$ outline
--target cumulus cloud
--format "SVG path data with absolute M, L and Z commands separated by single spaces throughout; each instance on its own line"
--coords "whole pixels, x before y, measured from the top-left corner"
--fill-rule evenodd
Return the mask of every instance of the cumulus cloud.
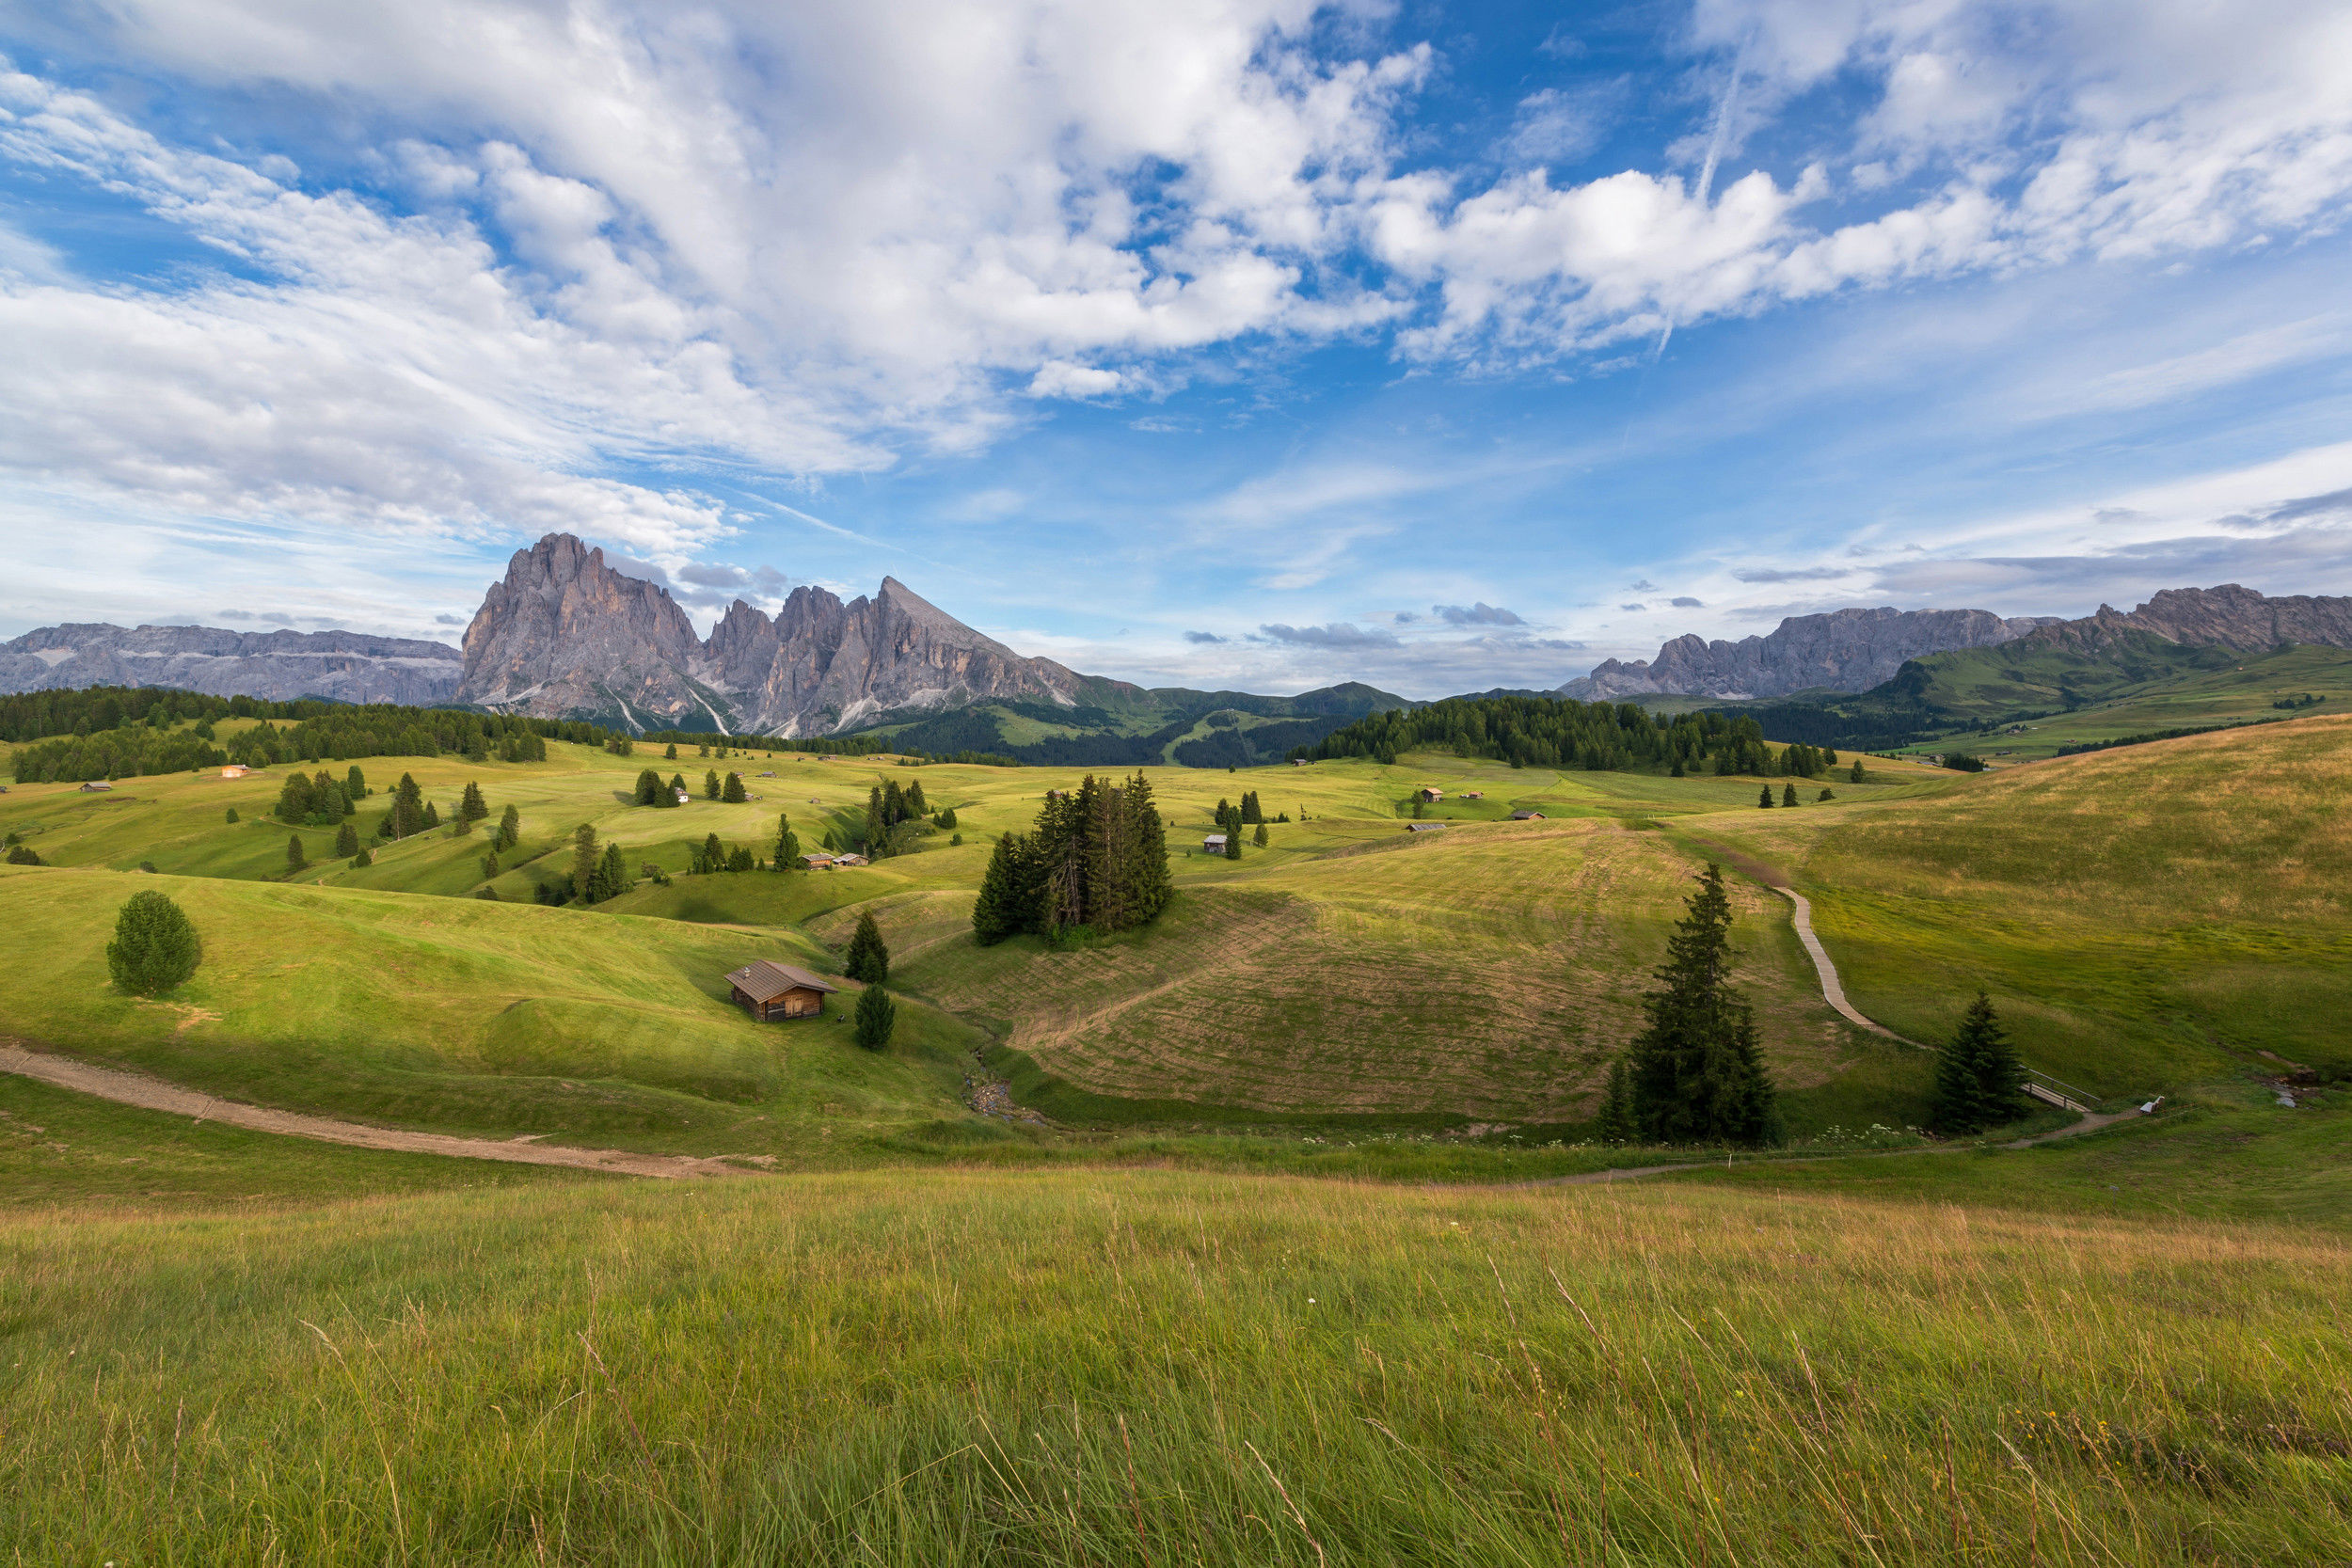
M 1526 624 L 1521 616 L 1511 610 L 1480 602 L 1469 607 L 1451 605 L 1432 605 L 1432 613 L 1450 626 L 1522 626 Z
M 434 624 L 437 626 L 463 626 L 469 624 L 466 618 L 454 614 L 441 613 L 434 615 Z
M 1685 609 L 1701 609 L 1705 607 L 1702 601 L 1694 597 L 1687 596 L 1677 596 L 1670 601 L 1673 608 Z

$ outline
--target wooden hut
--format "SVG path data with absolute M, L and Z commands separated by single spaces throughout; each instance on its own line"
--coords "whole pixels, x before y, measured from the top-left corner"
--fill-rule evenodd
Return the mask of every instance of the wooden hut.
M 731 987 L 731 1001 L 745 1007 L 755 1019 L 762 1022 L 818 1016 L 824 995 L 836 993 L 839 989 L 799 967 L 764 960 L 758 960 L 726 975 Z
M 1546 819 L 1543 813 L 1531 809 L 1515 810 L 1511 815 L 1511 819 L 1515 821 L 1542 820 Z

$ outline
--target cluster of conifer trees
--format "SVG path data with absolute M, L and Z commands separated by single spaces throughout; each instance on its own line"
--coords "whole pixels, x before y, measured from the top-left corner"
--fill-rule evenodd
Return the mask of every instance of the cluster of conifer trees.
M 335 826 L 357 812 L 357 802 L 369 793 L 362 770 L 354 764 L 340 782 L 322 769 L 314 776 L 307 776 L 298 770 L 289 773 L 273 814 L 291 825 L 323 828 Z
M 1755 719 L 1709 712 L 1654 717 L 1634 704 L 1587 704 L 1565 698 L 1516 697 L 1451 698 L 1416 710 L 1386 710 L 1344 725 L 1314 745 L 1293 748 L 1290 757 L 1314 759 L 1363 757 L 1392 765 L 1400 754 L 1416 751 L 1449 751 L 1457 756 L 1502 759 L 1515 768 L 1533 766 L 1605 770 L 1662 769 L 1678 778 L 1694 772 L 1812 778 L 1836 763 L 1835 753 L 1813 747 L 1776 753 Z
M 989 944 L 1022 932 L 1053 935 L 1082 927 L 1096 931 L 1116 931 L 1142 926 L 1157 916 L 1172 894 L 1164 827 L 1146 776 L 1140 770 L 1120 783 L 1089 774 L 1076 790 L 1049 792 L 1030 834 L 1006 834 L 998 840 L 974 907 L 973 927 L 978 941 Z
M 882 859 L 904 850 L 908 835 L 897 832 L 904 824 L 917 822 L 930 815 L 920 780 L 911 780 L 903 788 L 893 779 L 871 787 L 863 834 L 866 853 L 869 859 Z

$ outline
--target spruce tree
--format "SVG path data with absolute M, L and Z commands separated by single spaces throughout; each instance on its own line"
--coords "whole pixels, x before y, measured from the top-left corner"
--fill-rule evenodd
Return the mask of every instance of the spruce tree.
M 307 856 L 299 834 L 293 834 L 288 840 L 286 858 L 289 874 L 297 873 L 307 867 Z
M 459 811 L 460 818 L 468 823 L 486 819 L 489 815 L 485 800 L 476 782 L 469 781 L 466 785 L 461 798 Z
M 1643 1001 L 1647 1025 L 1629 1050 L 1634 1108 L 1645 1139 L 1655 1143 L 1758 1146 L 1777 1140 L 1779 1125 L 1773 1089 L 1763 1069 L 1750 1008 L 1729 984 L 1731 911 L 1719 866 L 1709 863 L 1670 942 L 1667 962 L 1655 974 L 1661 986 Z
M 580 824 L 575 831 L 570 870 L 574 896 L 584 902 L 595 902 L 594 887 L 596 876 L 601 858 L 596 833 L 590 824 Z
M 1020 835 L 1006 833 L 998 836 L 977 896 L 971 916 L 975 938 L 982 945 L 991 945 L 1027 928 L 1029 922 L 1022 895 L 1024 879 L 1022 862 L 1025 845 Z
M 487 881 L 493 879 L 500 875 L 500 860 L 495 850 L 484 853 L 480 864 L 483 880 Z
M 1771 809 L 1774 804 L 1771 788 L 1768 784 L 1760 789 L 1758 804 L 1760 808 Z
M 634 880 L 628 875 L 623 851 L 617 842 L 609 842 L 606 847 L 598 866 L 598 901 L 615 896 L 628 890 Z
M 669 782 L 670 794 L 664 803 L 674 805 L 679 802 L 679 798 L 690 793 L 681 774 L 674 774 Z
M 895 1030 L 897 1008 L 888 992 L 877 984 L 868 986 L 860 995 L 854 1013 L 854 1034 L 857 1044 L 870 1051 L 879 1051 L 887 1046 Z
M 1829 801 L 1835 799 L 1834 790 L 1825 786 L 1819 791 L 1816 801 Z
M 920 779 L 909 782 L 904 794 L 904 802 L 910 816 L 920 817 L 930 814 Z
M 748 797 L 739 773 L 731 771 L 726 774 L 722 798 L 725 803 L 746 803 Z
M 373 864 L 372 849 L 362 847 L 353 858 L 351 863 L 354 868 L 365 868 Z
M 1864 762 L 1858 754 L 1853 760 L 1849 775 L 1851 783 L 1859 784 L 1866 782 L 1866 773 Z
M 357 854 L 359 848 L 356 828 L 351 822 L 346 821 L 339 828 L 334 853 L 339 858 L 349 858 Z
M 720 797 L 721 784 L 718 773 L 713 769 L 707 771 L 704 791 L 706 800 L 717 800 Z
M 1997 1020 L 1988 996 L 1979 990 L 1951 1039 L 1939 1049 L 1934 1093 L 1933 1122 L 1938 1131 L 1952 1134 L 1972 1133 L 2016 1118 L 2025 1110 L 2024 1069 Z
M 169 896 L 155 890 L 135 894 L 119 911 L 115 939 L 104 951 L 112 977 L 126 992 L 152 996 L 183 984 L 195 974 L 201 958 L 200 941 L 191 922 Z
M 504 810 L 493 842 L 494 850 L 501 852 L 516 846 L 519 839 L 519 814 L 517 808 L 511 804 Z
M 1241 834 L 1236 827 L 1228 831 L 1226 837 L 1223 856 L 1230 861 L 1239 861 L 1242 857 Z
M 1263 821 L 1256 828 L 1252 842 L 1255 847 L 1263 848 L 1268 847 L 1269 839 L 1267 828 Z
M 1631 1074 L 1625 1057 L 1621 1054 L 1611 1067 L 1596 1122 L 1596 1137 L 1603 1144 L 1613 1146 L 1634 1143 L 1640 1138 L 1640 1126 L 1634 1108 Z
M 643 807 L 653 807 L 660 804 L 661 787 L 660 776 L 656 771 L 648 768 L 641 771 L 637 777 L 634 791 L 634 804 Z
M 349 767 L 342 787 L 347 800 L 355 803 L 367 796 L 368 791 L 363 772 L 356 763 Z
M 1784 785 L 1783 796 L 1780 804 L 1785 807 L 1794 807 L 1800 804 L 1793 783 Z
M 845 957 L 845 974 L 869 986 L 879 986 L 887 981 L 889 961 L 888 950 L 870 910 L 862 912 Z
M 666 746 L 664 753 L 664 760 L 676 760 L 678 756 L 676 744 L 673 742 Z
M 779 825 L 772 856 L 775 869 L 781 871 L 796 866 L 799 863 L 802 851 L 796 835 L 791 830 L 787 814 L 779 814 Z
M 226 821 L 230 824 L 237 824 L 240 820 L 240 816 L 236 807 L 230 806 L 226 809 Z
M 439 826 L 440 820 L 436 802 L 425 801 L 421 828 L 428 829 Z

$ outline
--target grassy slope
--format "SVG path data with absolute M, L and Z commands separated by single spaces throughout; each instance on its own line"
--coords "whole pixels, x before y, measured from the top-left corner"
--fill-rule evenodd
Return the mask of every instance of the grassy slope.
M 2261 1052 L 2338 1073 L 2352 1069 L 2352 1052 L 2337 1024 L 2352 1005 L 2352 718 L 2317 718 L 2243 733 L 2190 737 L 1957 780 L 1933 796 L 1828 813 L 1757 813 L 1711 820 L 1714 835 L 1788 869 L 1816 903 L 1818 927 L 1863 1010 L 1914 1038 L 1940 1038 L 1973 989 L 1987 988 L 2032 1064 L 2105 1094 L 2141 1094 L 2275 1066 Z
M 0 1226 L 0 1553 L 23 1561 L 669 1561 L 1518 1563 L 1724 1560 L 1900 1563 L 2335 1561 L 2352 1550 L 2352 1392 L 2338 1333 L 2352 1258 L 2341 1239 L 2259 1229 L 1649 1188 L 1478 1194 L 1141 1172 L 928 1180 L 850 1175 L 438 1196 L 223 1219 L 15 1218 Z
M 2352 650 L 2297 645 L 2281 653 L 2232 655 L 2225 650 L 2182 650 L 2181 662 L 2212 665 L 2135 681 L 2111 671 L 2107 682 L 2093 687 L 2097 699 L 2073 711 L 2022 721 L 2024 734 L 2011 736 L 2001 721 L 1998 733 L 1983 738 L 1981 749 L 1997 759 L 2028 760 L 2054 755 L 2061 746 L 2177 728 L 2240 723 L 2286 716 L 2272 705 L 2278 698 L 2306 694 L 2323 697 L 2315 711 L 2341 713 L 2352 705 Z M 1997 648 L 1938 657 L 1928 662 L 1936 674 L 1935 700 L 1987 724 L 2005 721 L 2011 714 L 2052 710 L 2064 705 L 2055 676 L 2068 668 L 2064 660 L 2049 660 L 2046 680 L 2004 663 Z M 1966 741 L 1922 742 L 1913 752 L 1937 752 Z
M 850 1047 L 837 1002 L 824 1022 L 758 1026 L 724 1001 L 724 973 L 757 956 L 817 959 L 817 953 L 779 933 L 749 933 L 566 910 L 197 879 L 160 879 L 204 934 L 205 967 L 165 1004 L 120 996 L 108 982 L 103 954 L 117 907 L 130 888 L 157 882 L 93 870 L 0 868 L 0 966 L 17 977 L 0 997 L 0 1029 L 204 1088 L 271 1103 L 455 1131 L 556 1133 L 571 1139 L 790 1153 L 815 1152 L 830 1117 L 898 1123 L 952 1111 L 968 1030 L 914 1007 L 892 1052 L 877 1056 Z

